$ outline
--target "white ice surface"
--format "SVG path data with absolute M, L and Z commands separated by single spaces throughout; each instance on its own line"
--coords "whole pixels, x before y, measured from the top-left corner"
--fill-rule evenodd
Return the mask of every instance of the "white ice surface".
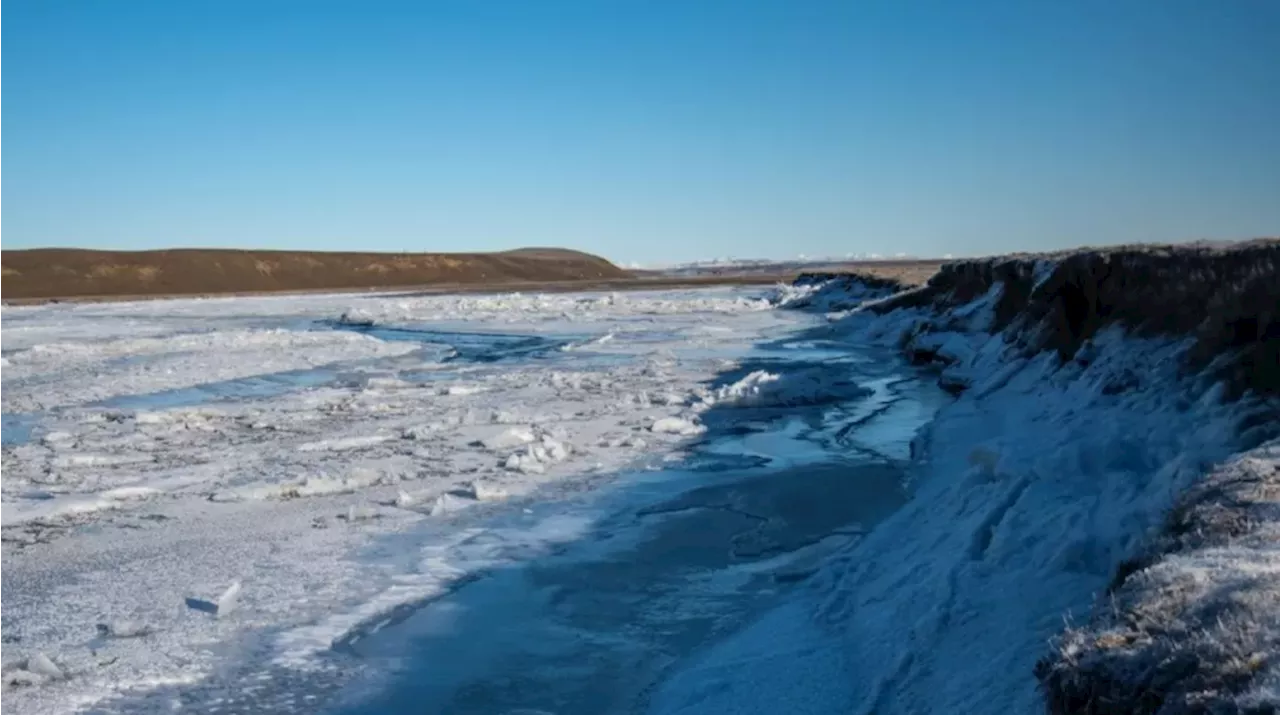
M 45 652 L 70 677 L 5 689 L 4 704 L 20 713 L 54 713 L 91 705 L 116 693 L 198 681 L 234 662 L 258 661 L 304 670 L 336 641 L 493 563 L 572 537 L 578 525 L 549 522 L 524 533 L 477 533 L 457 521 L 480 509 L 513 509 L 590 488 L 625 468 L 670 456 L 697 430 L 653 431 L 664 418 L 695 424 L 710 379 L 750 351 L 755 343 L 812 322 L 802 315 L 777 313 L 754 291 L 718 289 L 643 293 L 430 297 L 341 295 L 158 301 L 3 309 L 3 402 L 6 413 L 28 413 L 36 422 L 30 439 L 3 449 L 4 623 L 6 668 Z M 378 326 L 558 337 L 575 348 L 544 359 L 497 362 L 441 361 L 449 352 L 321 325 L 357 311 Z M 314 369 L 316 378 L 260 395 L 221 400 L 208 384 Z M 98 623 L 144 623 L 146 635 L 95 641 Z M 399 552 L 371 554 L 372 545 L 396 534 L 418 534 Z M 150 403 L 140 395 L 188 388 L 173 400 Z M 97 405 L 124 398 L 131 407 Z

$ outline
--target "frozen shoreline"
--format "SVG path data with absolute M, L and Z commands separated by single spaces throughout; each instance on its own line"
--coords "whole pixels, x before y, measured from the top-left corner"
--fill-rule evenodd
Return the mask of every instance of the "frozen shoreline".
M 1190 510 L 1220 514 L 1228 525 L 1267 517 L 1224 552 L 1218 535 L 1197 550 L 1167 556 L 1160 535 L 1169 512 L 1210 468 L 1275 435 L 1276 325 L 1277 243 L 1261 242 L 1226 249 L 1146 248 L 960 262 L 946 267 L 929 285 L 837 314 L 814 337 L 895 345 L 912 361 L 938 369 L 940 384 L 960 395 L 956 403 L 943 409 L 922 438 L 915 499 L 864 540 L 831 560 L 808 590 L 680 668 L 653 699 L 653 713 L 876 712 L 1036 712 L 1129 712 L 1163 702 L 1180 713 L 1201 705 L 1274 708 L 1280 590 L 1274 580 L 1275 448 L 1261 447 L 1238 458 L 1255 473 L 1247 499 L 1234 501 L 1219 491 L 1195 492 Z M 845 309 L 879 287 L 844 278 L 820 287 L 800 285 L 801 303 Z M 1174 634 L 1212 625 L 1213 589 L 1239 582 L 1244 572 L 1256 576 L 1230 610 L 1232 626 L 1208 629 L 1215 637 L 1198 639 Z M 1147 569 L 1122 581 L 1120 611 L 1109 614 L 1108 585 L 1144 551 Z M 1040 669 L 1046 691 L 1034 676 L 1065 620 L 1090 624 L 1072 632 Z M 1170 586 L 1185 578 L 1208 579 L 1190 598 Z M 1154 602 L 1165 610 L 1155 620 L 1138 616 Z M 1115 633 L 1114 623 L 1140 622 L 1134 633 Z
M 496 545 L 489 555 L 452 548 L 468 519 L 587 492 L 629 466 L 640 468 L 680 450 L 704 406 L 748 394 L 714 393 L 703 384 L 770 335 L 782 334 L 808 319 L 778 314 L 750 291 L 710 290 L 613 295 L 264 298 L 5 308 L 5 409 L 43 403 L 29 434 L 4 446 L 5 705 L 22 712 L 60 712 L 84 707 L 165 710 L 175 689 L 205 687 L 255 664 L 278 663 L 259 674 L 296 682 L 333 666 L 320 656 L 349 633 L 441 590 L 520 544 Z M 360 351 L 323 359 L 315 378 L 270 385 L 267 393 L 204 379 L 241 378 L 307 357 L 312 344 L 355 345 Z M 355 309 L 376 312 L 382 324 L 443 330 L 421 344 L 327 329 L 320 323 Z M 79 397 L 73 385 L 111 384 L 111 374 L 133 375 L 114 394 L 130 407 L 97 406 Z M 370 553 L 381 538 L 420 532 L 424 541 L 400 552 Z M 201 611 L 236 583 L 242 584 L 234 612 L 221 616 Z M 531 335 L 558 336 L 532 353 L 508 349 Z M 114 694 L 159 692 L 153 701 L 110 704 Z M 49 384 L 66 386 L 56 400 L 48 401 Z M 549 546 L 573 533 L 545 534 Z M 460 339 L 458 351 L 438 347 Z
M 857 542 L 827 558 L 783 603 L 748 626 L 674 663 L 647 697 L 652 713 L 1009 712 L 1123 712 L 1158 701 L 1177 713 L 1204 705 L 1264 709 L 1277 703 L 1280 595 L 1275 553 L 1277 463 L 1275 398 L 1277 243 L 1225 249 L 1145 249 L 961 262 L 947 267 L 927 286 L 901 292 L 881 281 L 820 277 L 778 290 L 778 299 L 826 319 L 774 312 L 770 302 L 738 291 L 691 291 L 625 295 L 261 299 L 5 309 L 6 327 L 6 409 L 44 405 L 29 437 L 5 445 L 5 704 L 25 712 L 57 712 L 97 703 L 105 711 L 163 710 L 197 687 L 204 704 L 273 692 L 277 711 L 308 711 L 357 673 L 318 655 L 455 586 L 475 571 L 529 558 L 581 537 L 591 520 L 557 519 L 521 533 L 475 530 L 472 517 L 574 500 L 626 468 L 680 458 L 685 440 L 704 433 L 718 404 L 783 409 L 866 395 L 867 386 L 796 370 L 734 370 L 761 339 L 808 326 L 776 349 L 810 351 L 829 362 L 873 344 L 938 373 L 939 385 L 957 395 L 909 446 L 911 499 Z M 151 409 L 94 407 L 72 390 L 41 404 L 41 384 L 91 385 L 104 370 L 180 391 L 226 368 L 172 371 L 185 347 L 277 328 L 285 335 L 231 343 L 234 360 L 272 366 L 281 346 L 332 343 L 315 324 L 343 315 L 374 331 L 339 338 L 359 350 L 322 363 L 324 379 L 269 395 Z M 379 327 L 466 331 L 479 323 L 505 345 L 530 334 L 558 336 L 554 346 L 508 362 L 483 341 L 449 353 L 376 337 Z M 11 392 L 8 367 L 31 359 L 33 345 L 85 344 L 48 363 L 64 380 L 19 371 Z M 875 422 L 840 432 L 845 449 L 877 458 L 887 436 Z M 243 583 L 234 614 L 220 619 L 181 605 L 184 598 L 215 600 L 233 583 Z M 419 534 L 391 549 L 379 542 Z

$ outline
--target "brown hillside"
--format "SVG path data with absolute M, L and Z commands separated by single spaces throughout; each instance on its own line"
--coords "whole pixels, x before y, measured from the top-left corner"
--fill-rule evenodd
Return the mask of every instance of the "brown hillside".
M 570 250 L 539 248 L 497 253 L 374 253 L 183 249 L 129 252 L 74 249 L 34 249 L 0 252 L 3 299 L 211 294 L 226 293 L 422 287 L 440 284 L 467 285 L 626 279 L 631 275 L 601 257 Z

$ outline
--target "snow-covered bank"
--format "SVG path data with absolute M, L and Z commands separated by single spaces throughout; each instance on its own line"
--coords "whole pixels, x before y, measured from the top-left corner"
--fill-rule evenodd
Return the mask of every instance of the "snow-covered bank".
M 849 301 L 825 300 L 820 306 L 844 310 L 870 295 L 874 299 L 847 313 L 833 315 L 814 339 L 897 344 L 912 361 L 937 367 L 943 385 L 959 395 L 916 440 L 913 500 L 863 540 L 828 563 L 806 593 L 676 671 L 652 699 L 654 712 L 773 712 L 781 702 L 792 712 L 1033 712 L 1046 707 L 1034 670 L 1065 621 L 1092 624 L 1068 637 L 1058 661 L 1042 668 L 1054 712 L 1110 712 L 1100 698 L 1166 669 L 1139 669 L 1127 683 L 1115 675 L 1118 660 L 1101 667 L 1071 642 L 1096 642 L 1116 619 L 1139 623 L 1144 596 L 1112 601 L 1106 591 L 1119 569 L 1132 570 L 1135 555 L 1168 551 L 1159 540 L 1170 510 L 1215 465 L 1272 437 L 1280 426 L 1275 406 L 1280 352 L 1280 244 L 1260 242 L 1225 248 L 1141 248 L 969 261 L 948 265 L 926 286 L 875 301 L 879 287 L 848 279 L 824 292 L 848 290 Z M 1280 611 L 1280 594 L 1272 577 L 1275 541 L 1263 530 L 1251 555 L 1213 554 L 1233 564 L 1209 570 L 1206 556 L 1152 556 L 1144 575 L 1170 568 L 1205 581 L 1201 593 L 1214 593 L 1248 571 L 1255 577 L 1217 638 L 1239 638 L 1224 654 L 1250 650 L 1243 677 L 1194 680 L 1197 668 L 1225 658 L 1195 653 L 1192 639 L 1145 649 L 1152 666 L 1173 652 L 1193 666 L 1171 671 L 1196 693 L 1212 686 L 1218 702 L 1276 704 L 1274 614 Z M 1191 598 L 1163 621 L 1214 631 L 1212 599 Z M 1256 493 L 1273 501 L 1248 513 L 1274 516 L 1275 472 L 1257 468 L 1270 480 Z M 1149 577 L 1158 589 L 1172 577 L 1130 575 L 1124 584 Z M 1213 508 L 1237 509 L 1236 502 L 1212 495 Z M 1155 713 L 1162 700 L 1133 698 Z M 1100 598 L 1100 610 L 1119 608 L 1118 615 L 1090 614 Z M 1168 559 L 1185 559 L 1186 567 L 1161 566 Z

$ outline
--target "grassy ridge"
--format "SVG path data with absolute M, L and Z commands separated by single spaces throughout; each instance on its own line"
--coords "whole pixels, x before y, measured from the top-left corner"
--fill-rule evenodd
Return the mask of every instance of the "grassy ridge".
M 4 299 L 171 295 L 384 288 L 420 286 L 578 281 L 630 278 L 630 274 L 598 256 L 562 249 L 527 249 L 498 253 L 380 253 L 198 249 L 142 251 L 99 251 L 79 249 L 28 249 L 0 253 Z

